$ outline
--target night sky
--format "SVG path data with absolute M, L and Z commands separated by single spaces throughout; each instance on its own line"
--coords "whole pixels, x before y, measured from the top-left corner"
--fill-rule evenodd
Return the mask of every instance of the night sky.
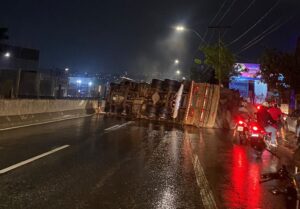
M 0 13 L 0 26 L 9 28 L 10 44 L 40 49 L 40 68 L 59 67 L 68 67 L 73 71 L 96 72 L 115 72 L 128 71 L 132 73 L 143 73 L 154 74 L 160 72 L 171 73 L 173 60 L 177 58 L 181 61 L 180 67 L 184 71 L 188 71 L 200 41 L 196 35 L 190 32 L 176 33 L 172 27 L 179 23 L 194 29 L 204 35 L 210 22 L 224 1 L 217 0 L 173 1 L 169 0 L 151 1 L 121 1 L 113 0 L 109 1 L 93 0 L 12 0 L 1 2 Z M 238 41 L 230 46 L 234 53 L 240 51 L 244 45 L 271 25 L 284 22 L 289 18 L 288 22 L 250 49 L 245 51 L 238 56 L 239 61 L 255 61 L 265 47 L 277 48 L 281 50 L 294 50 L 297 38 L 300 34 L 300 0 L 280 0 L 276 7 L 277 0 L 256 0 L 250 8 L 226 33 L 224 37 L 224 42 L 229 43 L 252 26 L 257 21 L 274 5 L 273 9 L 257 26 Z M 212 24 L 216 24 L 231 5 L 231 8 L 220 23 L 224 25 L 230 25 L 253 0 L 226 0 L 223 9 Z M 213 33 L 211 29 L 205 39 L 209 39 Z M 217 41 L 216 32 L 210 41 Z

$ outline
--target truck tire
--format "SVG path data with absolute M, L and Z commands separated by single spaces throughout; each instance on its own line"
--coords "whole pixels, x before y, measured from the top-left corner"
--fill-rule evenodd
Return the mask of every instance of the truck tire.
M 159 114 L 159 118 L 164 120 L 168 119 L 169 111 L 167 107 L 162 107 L 161 109 L 160 107 Z
M 156 107 L 148 105 L 150 106 L 147 107 L 148 117 L 152 119 L 155 118 L 156 118 L 156 114 L 157 110 L 156 112 Z

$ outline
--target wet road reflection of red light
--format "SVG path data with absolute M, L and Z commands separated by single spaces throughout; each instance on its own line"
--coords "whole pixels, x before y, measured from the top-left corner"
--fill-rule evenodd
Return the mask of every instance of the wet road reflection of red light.
M 231 173 L 229 182 L 230 181 L 232 185 L 225 192 L 225 198 L 227 203 L 226 208 L 230 208 L 234 209 L 241 208 L 259 208 L 261 199 L 261 186 L 259 183 L 260 169 L 258 164 L 254 162 L 250 162 L 247 158 L 246 150 L 242 147 L 238 146 L 233 146 L 233 158 Z

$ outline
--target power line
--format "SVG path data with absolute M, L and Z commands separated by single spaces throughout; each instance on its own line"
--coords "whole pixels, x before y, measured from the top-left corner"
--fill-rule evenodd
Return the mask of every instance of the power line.
M 208 41 L 209 44 L 214 36 L 215 32 L 215 31 L 214 29 L 213 32 L 210 37 Z
M 251 2 L 250 3 L 246 9 L 233 21 L 231 25 L 233 25 L 247 12 L 256 1 L 257 0 L 254 0 Z
M 240 14 L 231 24 L 232 27 L 245 13 L 246 13 L 256 1 L 257 0 L 254 0 L 250 2 L 250 3 L 245 10 L 241 13 Z M 223 35 L 223 37 L 224 37 L 227 31 L 225 31 Z
M 219 25 L 222 21 L 226 15 L 227 15 L 234 5 L 237 0 L 234 0 L 230 5 L 219 21 L 217 24 Z
M 262 40 L 267 36 L 277 30 L 292 19 L 294 17 L 291 17 L 286 20 L 286 21 L 275 27 L 263 36 L 255 41 L 251 44 L 239 51 L 237 54 L 239 54 L 244 51 L 248 49 L 258 43 Z
M 251 40 L 243 46 L 241 47 L 242 49 L 248 47 L 246 46 L 250 45 L 258 39 L 260 38 L 273 29 L 280 25 L 280 20 L 277 21 L 270 26 L 266 29 L 260 34 L 253 39 Z
M 211 20 L 209 23 L 209 25 L 211 25 L 217 17 L 224 7 L 226 3 L 228 0 L 225 0 L 215 15 Z M 208 29 L 206 29 L 206 31 L 203 37 L 205 39 L 207 35 L 208 31 Z
M 277 5 L 278 7 L 278 5 L 281 0 L 279 0 L 264 14 L 261 18 L 260 17 L 258 21 L 247 30 L 238 37 L 235 39 L 229 44 L 226 46 L 229 46 L 235 43 L 241 39 L 243 37 L 257 25 L 261 22 L 262 22 L 262 20 L 268 16 Z

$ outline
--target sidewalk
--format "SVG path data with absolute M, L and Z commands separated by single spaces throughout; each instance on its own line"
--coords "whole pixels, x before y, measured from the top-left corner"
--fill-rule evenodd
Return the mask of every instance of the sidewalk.
M 279 146 L 283 146 L 292 151 L 293 151 L 298 148 L 297 141 L 296 134 L 292 132 L 286 132 L 285 135 L 285 140 L 279 139 L 278 140 Z
M 299 168 L 300 166 L 300 159 L 299 152 L 296 152 L 298 148 L 297 142 L 297 138 L 295 137 L 295 133 L 291 132 L 286 132 L 285 135 L 285 140 L 282 140 L 280 137 L 278 140 L 278 147 L 274 153 L 277 156 L 282 159 L 284 159 L 286 160 L 288 164 L 297 165 Z

